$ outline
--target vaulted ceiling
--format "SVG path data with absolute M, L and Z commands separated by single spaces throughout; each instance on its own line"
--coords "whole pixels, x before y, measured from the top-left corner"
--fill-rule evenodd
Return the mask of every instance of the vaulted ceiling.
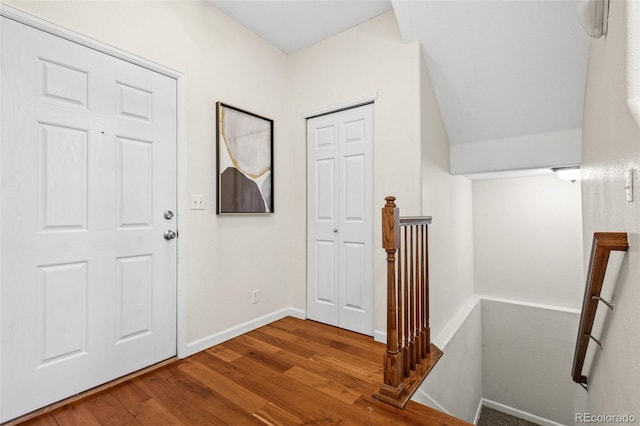
M 580 163 L 580 134 L 589 42 L 576 17 L 577 0 L 429 0 L 357 1 L 315 0 L 299 1 L 261 0 L 209 0 L 213 5 L 285 52 L 290 54 L 392 9 L 396 16 L 402 37 L 407 42 L 420 41 L 452 147 L 452 172 L 465 174 L 482 172 L 556 166 Z M 482 163 L 483 155 L 492 160 Z
M 208 0 L 211 4 L 284 52 L 290 54 L 316 43 L 377 16 L 391 9 L 391 2 L 387 0 L 367 0 L 363 1 L 341 0 Z

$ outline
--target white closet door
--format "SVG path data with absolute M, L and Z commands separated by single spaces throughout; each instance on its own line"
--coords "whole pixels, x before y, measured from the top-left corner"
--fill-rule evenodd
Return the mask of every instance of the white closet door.
M 307 312 L 308 318 L 365 334 L 373 335 L 373 220 L 372 214 L 373 172 L 373 104 L 310 119 L 307 123 L 308 155 L 308 251 Z
M 176 241 L 164 239 L 164 230 L 176 230 L 176 218 L 165 219 L 164 211 L 176 211 L 176 80 L 2 17 L 1 39 L 2 59 L 1 234 L 1 371 L 0 422 L 10 419 L 176 355 Z

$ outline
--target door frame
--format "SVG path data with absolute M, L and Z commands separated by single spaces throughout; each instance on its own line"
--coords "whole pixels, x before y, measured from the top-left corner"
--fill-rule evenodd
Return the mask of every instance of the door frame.
M 187 181 L 187 150 L 186 117 L 186 78 L 185 74 L 91 38 L 2 3 L 0 3 L 0 16 L 4 17 L 50 34 L 78 44 L 171 78 L 176 81 L 176 155 L 177 210 L 176 214 L 179 236 L 177 240 L 176 275 L 176 305 L 177 312 L 176 337 L 176 352 L 178 358 L 183 358 L 189 355 L 187 345 L 187 290 L 188 286 L 187 261 L 187 214 L 188 210 Z M 0 239 L 2 231 L 0 227 Z
M 377 91 L 375 93 L 358 98 L 319 108 L 312 110 L 302 114 L 302 118 L 306 120 L 317 117 L 322 115 L 326 115 L 335 113 L 343 110 L 355 108 L 368 104 L 373 103 L 377 100 L 378 96 Z
M 357 98 L 322 107 L 304 113 L 300 116 L 305 120 L 305 203 L 305 270 L 305 319 L 308 318 L 308 300 L 309 282 L 308 278 L 309 270 L 309 221 L 308 217 L 309 197 L 308 161 L 309 155 L 307 125 L 308 120 L 321 116 L 337 113 L 345 110 L 352 109 L 371 104 L 375 105 L 375 102 L 378 98 L 378 92 L 373 93 Z M 375 261 L 372 259 L 372 272 L 374 280 L 371 297 L 372 304 L 373 326 L 371 332 L 374 337 L 376 333 L 375 326 L 376 313 L 375 308 L 375 295 L 376 291 L 375 284 Z M 375 126 L 374 124 L 372 135 L 374 145 L 372 149 L 373 186 L 372 191 L 375 197 L 375 157 L 374 153 L 375 143 Z M 375 108 L 374 108 L 372 117 L 375 124 Z M 373 242 L 375 242 L 375 231 L 372 229 L 373 235 Z M 372 222 L 373 229 L 375 221 Z

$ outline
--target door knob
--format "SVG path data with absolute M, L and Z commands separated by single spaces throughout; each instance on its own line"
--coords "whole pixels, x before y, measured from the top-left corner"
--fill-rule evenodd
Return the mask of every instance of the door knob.
M 338 231 L 337 227 L 336 229 L 335 227 L 333 230 L 334 233 L 337 233 Z
M 164 213 L 164 218 L 168 220 L 172 219 L 174 217 L 174 213 L 172 211 L 168 210 Z
M 167 240 L 171 240 L 176 238 L 177 237 L 177 233 L 171 230 L 168 230 L 164 232 L 164 238 Z

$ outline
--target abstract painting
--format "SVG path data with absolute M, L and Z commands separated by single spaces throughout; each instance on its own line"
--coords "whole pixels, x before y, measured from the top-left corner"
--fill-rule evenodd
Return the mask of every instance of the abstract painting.
M 218 102 L 216 106 L 217 126 L 217 169 L 218 179 L 217 214 L 249 213 L 273 213 L 273 120 Z

